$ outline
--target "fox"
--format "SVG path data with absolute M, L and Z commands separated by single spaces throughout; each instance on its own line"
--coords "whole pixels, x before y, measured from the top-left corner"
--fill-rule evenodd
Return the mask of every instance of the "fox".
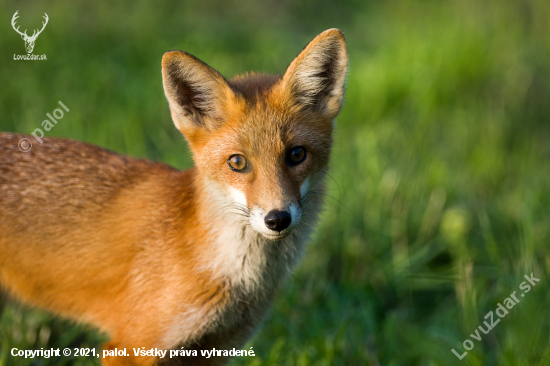
M 319 221 L 336 120 L 343 104 L 348 61 L 345 37 L 339 29 L 329 29 L 316 36 L 295 58 L 282 75 L 247 73 L 227 80 L 219 72 L 185 51 L 169 51 L 162 56 L 162 82 L 173 123 L 187 141 L 195 165 L 182 171 L 162 163 L 129 157 L 90 144 L 66 139 L 43 137 L 43 143 L 26 152 L 18 150 L 18 141 L 26 135 L 0 133 L 0 285 L 5 293 L 21 302 L 74 321 L 89 324 L 108 336 L 100 362 L 105 366 L 174 365 L 220 366 L 230 361 L 230 356 L 201 357 L 200 350 L 230 350 L 244 346 L 264 319 L 279 286 L 295 266 Z M 135 348 L 145 349 L 198 351 L 198 357 L 147 355 L 134 355 Z M 130 351 L 124 356 L 119 355 L 122 349 Z

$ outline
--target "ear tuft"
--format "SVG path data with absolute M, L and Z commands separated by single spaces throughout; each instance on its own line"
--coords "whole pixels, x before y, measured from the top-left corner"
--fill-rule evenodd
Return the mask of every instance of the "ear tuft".
M 209 130 L 214 129 L 221 124 L 224 117 L 224 106 L 231 90 L 224 78 L 216 71 L 193 56 L 185 52 L 177 51 L 171 51 L 164 54 L 162 61 L 162 69 L 164 90 L 170 106 L 172 118 L 177 128 L 183 132 L 195 128 L 205 128 Z
M 317 113 L 330 119 L 334 118 L 339 112 L 343 103 L 345 81 L 348 65 L 348 58 L 344 36 L 339 29 L 329 29 L 316 36 L 295 59 L 288 68 L 283 78 L 284 88 L 290 93 L 291 97 L 302 109 Z

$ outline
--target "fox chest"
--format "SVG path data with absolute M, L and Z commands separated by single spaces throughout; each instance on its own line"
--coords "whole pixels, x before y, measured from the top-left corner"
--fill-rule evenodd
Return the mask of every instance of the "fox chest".
M 226 298 L 221 299 L 218 303 L 203 304 L 191 306 L 185 306 L 183 311 L 173 318 L 165 329 L 163 344 L 166 348 L 184 347 L 188 349 L 192 348 L 203 349 L 211 348 L 236 347 L 244 343 L 252 334 L 261 321 L 270 305 L 270 297 L 246 296 L 237 297 L 229 294 Z

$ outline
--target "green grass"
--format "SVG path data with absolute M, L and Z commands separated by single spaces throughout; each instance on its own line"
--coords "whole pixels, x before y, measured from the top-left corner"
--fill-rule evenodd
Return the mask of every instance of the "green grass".
M 232 365 L 373 365 L 547 365 L 550 359 L 550 322 L 546 312 L 550 304 L 550 22 L 550 2 L 539 0 L 388 1 L 384 2 L 310 0 L 291 2 L 195 1 L 160 4 L 124 1 L 22 3 L 0 0 L 3 11 L 0 66 L 0 131 L 31 133 L 61 101 L 71 110 L 47 136 L 60 136 L 90 142 L 119 152 L 166 162 L 182 169 L 192 165 L 186 145 L 171 123 L 161 84 L 160 59 L 165 50 L 183 49 L 197 56 L 228 77 L 249 70 L 281 72 L 308 41 L 325 28 L 339 27 L 347 36 L 350 64 L 345 105 L 338 119 L 326 207 L 320 228 L 297 270 L 279 292 L 269 317 L 247 348 L 254 347 L 256 358 L 237 358 Z M 33 361 L 9 356 L 10 348 L 33 349 L 44 347 L 98 347 L 103 338 L 92 331 L 15 304 L 9 304 L 0 321 L 0 365 L 79 365 L 98 364 L 90 358 L 55 358 Z M 464 352 L 462 344 L 484 320 L 484 316 L 515 291 L 531 271 L 541 280 L 489 334 L 483 336 L 461 362 L 450 351 Z M 11 54 L 25 54 L 22 39 L 10 28 L 9 19 L 19 9 L 21 29 L 37 27 L 46 11 L 51 21 L 36 42 L 34 54 L 47 54 L 48 61 L 13 61 Z

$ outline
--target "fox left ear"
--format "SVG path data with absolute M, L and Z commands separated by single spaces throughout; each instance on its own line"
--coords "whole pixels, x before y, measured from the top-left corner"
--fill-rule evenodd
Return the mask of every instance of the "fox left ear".
M 313 39 L 289 66 L 283 77 L 283 86 L 286 92 L 290 93 L 290 97 L 299 107 L 321 115 L 332 120 L 338 114 L 343 104 L 345 80 L 348 66 L 348 58 L 344 34 L 339 29 L 330 29 L 323 32 Z
M 233 95 L 231 89 L 223 77 L 215 70 L 188 53 L 179 51 L 171 51 L 164 54 L 162 61 L 162 67 L 163 85 L 169 104 L 173 121 L 178 129 L 185 135 L 201 129 L 214 130 L 223 122 L 226 112 L 225 106 L 229 103 Z

